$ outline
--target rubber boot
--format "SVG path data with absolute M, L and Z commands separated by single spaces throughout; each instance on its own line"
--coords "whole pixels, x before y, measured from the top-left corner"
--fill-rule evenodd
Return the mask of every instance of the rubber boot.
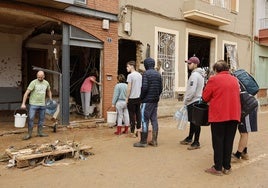
M 158 143 L 157 144 L 158 131 L 153 131 L 152 134 L 152 141 L 149 142 L 149 145 L 156 147 L 157 147 Z
M 115 134 L 118 135 L 121 135 L 121 130 L 122 126 L 117 126 L 117 131 L 113 133 Z
M 140 142 L 134 143 L 134 145 L 132 146 L 137 147 L 146 147 L 147 145 L 147 140 L 148 132 L 141 132 L 141 138 Z
M 48 135 L 43 133 L 43 126 L 38 126 L 38 136 L 41 137 L 47 137 Z
M 141 139 L 141 129 L 137 129 L 135 134 L 135 138 L 136 137 L 139 139 Z M 147 134 L 148 136 L 148 133 Z
M 122 133 L 124 134 L 128 134 L 128 128 L 130 127 L 126 126 L 125 125 L 124 130 Z
M 28 126 L 28 134 L 23 137 L 23 140 L 27 140 L 31 138 L 32 136 L 32 134 L 33 128 L 29 128 Z

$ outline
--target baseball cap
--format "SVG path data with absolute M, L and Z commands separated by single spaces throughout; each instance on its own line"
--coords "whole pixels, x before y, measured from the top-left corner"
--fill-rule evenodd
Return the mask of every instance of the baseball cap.
M 198 65 L 200 62 L 198 58 L 194 56 L 190 58 L 188 59 L 190 60 L 186 60 L 185 63 L 193 63 Z

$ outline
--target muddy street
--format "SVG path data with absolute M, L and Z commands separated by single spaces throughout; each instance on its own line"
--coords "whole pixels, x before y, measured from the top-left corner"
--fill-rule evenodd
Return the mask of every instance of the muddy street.
M 172 117 L 160 118 L 159 146 L 157 147 L 135 148 L 131 145 L 138 140 L 128 135 L 117 136 L 112 133 L 116 130 L 105 126 L 100 126 L 93 128 L 89 126 L 85 126 L 78 128 L 59 128 L 55 134 L 51 129 L 46 126 L 45 131 L 50 136 L 45 138 L 35 137 L 27 141 L 22 141 L 23 134 L 6 134 L 0 137 L 0 153 L 3 154 L 6 149 L 11 146 L 21 147 L 30 144 L 39 144 L 61 140 L 65 141 L 70 140 L 74 140 L 93 147 L 91 151 L 95 154 L 87 157 L 86 160 L 68 159 L 63 159 L 55 162 L 49 167 L 41 165 L 35 167 L 19 168 L 6 168 L 7 162 L 0 162 L 0 188 L 18 187 L 22 188 L 31 187 L 49 187 L 54 188 L 69 187 L 124 188 L 128 187 L 133 188 L 161 187 L 174 188 L 180 187 L 187 188 L 196 187 L 253 188 L 264 188 L 268 186 L 268 180 L 266 176 L 268 169 L 268 150 L 267 139 L 268 131 L 267 127 L 268 117 L 267 112 L 261 112 L 258 117 L 259 125 L 259 132 L 249 134 L 249 139 L 248 150 L 250 159 L 232 165 L 233 172 L 229 175 L 220 176 L 215 176 L 205 173 L 204 170 L 213 164 L 213 153 L 211 143 L 210 127 L 203 127 L 201 131 L 201 149 L 189 151 L 185 145 L 180 145 L 179 141 L 185 138 L 188 133 L 188 127 L 185 131 L 177 130 L 176 126 L 176 122 Z M 1 123 L 0 132 L 13 130 L 17 130 L 10 124 Z M 233 151 L 237 150 L 237 143 L 239 136 L 237 131 Z

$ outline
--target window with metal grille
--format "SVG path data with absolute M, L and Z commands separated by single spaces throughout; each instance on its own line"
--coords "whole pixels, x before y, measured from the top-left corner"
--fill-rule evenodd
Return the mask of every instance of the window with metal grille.
M 238 67 L 237 52 L 237 48 L 236 44 L 225 43 L 224 46 L 224 59 L 228 64 L 231 70 L 236 70 Z
M 158 32 L 158 56 L 157 60 L 161 65 L 160 71 L 162 75 L 163 87 L 163 91 L 161 97 L 162 98 L 174 98 L 175 70 L 175 36 L 176 35 L 163 32 Z

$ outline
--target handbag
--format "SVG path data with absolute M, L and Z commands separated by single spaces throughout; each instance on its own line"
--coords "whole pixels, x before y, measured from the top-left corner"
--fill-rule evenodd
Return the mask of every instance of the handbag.
M 209 106 L 208 104 L 203 102 L 200 99 L 199 103 L 197 103 L 193 104 L 192 115 L 192 123 L 198 126 L 207 126 L 209 125 L 208 118 L 208 114 Z
M 241 119 L 243 119 L 245 117 L 257 108 L 259 104 L 258 105 L 258 100 L 252 95 L 250 94 L 246 91 L 241 91 L 240 93 L 241 109 Z
M 177 128 L 180 130 L 185 130 L 186 127 L 188 122 L 188 119 L 187 106 L 184 106 L 182 107 L 176 111 L 174 115 L 174 119 L 178 121 Z
M 96 84 L 94 83 L 92 87 L 91 96 L 92 94 L 91 99 L 93 103 L 99 103 L 100 101 L 100 96 L 98 88 Z

